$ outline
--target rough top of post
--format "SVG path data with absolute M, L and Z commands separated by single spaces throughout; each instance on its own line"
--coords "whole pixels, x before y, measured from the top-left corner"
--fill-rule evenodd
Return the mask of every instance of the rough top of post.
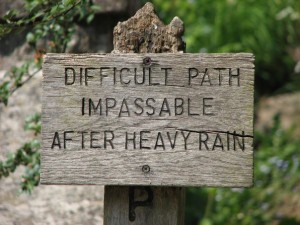
M 185 44 L 182 39 L 182 36 L 184 32 L 184 24 L 178 17 L 174 17 L 169 25 L 164 25 L 164 24 L 155 13 L 154 6 L 148 2 L 132 17 L 126 21 L 118 23 L 114 30 L 114 48 L 113 53 L 168 53 L 172 53 L 181 52 L 185 51 Z

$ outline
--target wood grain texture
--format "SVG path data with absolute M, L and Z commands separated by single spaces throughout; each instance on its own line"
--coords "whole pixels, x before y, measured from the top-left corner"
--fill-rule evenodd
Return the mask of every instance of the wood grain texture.
M 43 139 L 41 184 L 88 184 L 121 185 L 152 185 L 153 201 L 150 207 L 139 207 L 135 209 L 136 217 L 134 222 L 129 220 L 129 190 L 135 186 L 105 186 L 104 225 L 131 224 L 149 224 L 158 225 L 175 224 L 180 225 L 184 223 L 185 188 L 175 187 L 156 187 L 160 186 L 248 186 L 252 184 L 253 158 L 252 144 L 253 88 L 253 56 L 249 54 L 208 54 L 162 55 L 148 54 L 136 55 L 132 54 L 102 55 L 48 55 L 44 64 L 43 125 Z M 114 53 L 140 53 L 183 52 L 186 47 L 181 37 L 183 33 L 183 22 L 177 17 L 166 27 L 155 14 L 152 3 L 147 3 L 134 17 L 117 25 L 114 31 Z M 109 116 L 90 115 L 92 116 L 80 115 L 80 98 L 96 99 L 109 97 L 128 100 L 154 98 L 159 102 L 167 98 L 173 115 L 165 114 L 161 116 L 157 114 L 150 117 L 145 113 L 141 116 L 119 117 L 117 109 L 111 110 Z M 102 143 L 101 148 L 94 149 L 88 148 L 88 141 L 83 148 L 80 142 L 80 135 L 74 136 L 71 144 L 68 140 L 66 149 L 50 148 L 53 138 L 53 132 L 58 131 L 62 139 L 62 132 L 67 130 L 88 131 L 104 131 L 109 129 L 115 131 L 114 149 L 110 149 Z M 225 131 L 243 131 L 247 138 L 244 151 L 199 150 L 199 135 L 204 131 L 211 136 L 219 134 L 227 137 Z M 80 84 L 79 73 L 87 68 L 98 68 L 103 66 L 120 68 L 124 66 L 131 69 L 131 75 L 124 78 L 130 78 L 131 84 L 125 85 L 120 82 L 120 74 L 115 81 L 104 77 L 100 86 L 101 77 L 94 72 L 88 81 L 88 87 Z M 241 68 L 241 86 L 229 85 L 228 76 L 218 88 L 218 74 L 213 70 L 208 72 L 215 78 L 209 86 L 201 85 L 202 69 L 223 68 Z M 149 149 L 129 148 L 124 150 L 124 135 L 125 131 L 151 131 L 146 144 L 152 143 Z M 171 142 L 162 149 L 156 149 L 152 142 L 157 138 L 158 131 L 162 133 L 166 142 L 169 134 L 180 133 L 186 134 L 190 132 L 192 136 L 186 146 L 183 139 L 177 141 L 173 149 Z M 192 116 L 185 113 L 174 116 L 175 97 L 184 99 L 185 105 L 189 98 L 199 103 L 194 109 L 199 110 L 199 116 Z M 134 80 L 134 67 L 140 75 L 143 67 L 151 68 L 153 83 L 161 83 L 150 87 L 150 79 L 148 75 L 143 85 L 132 85 Z M 214 116 L 200 115 L 203 99 L 207 96 L 213 96 L 215 100 L 213 109 Z M 75 68 L 76 76 L 75 85 L 64 86 L 64 69 L 67 65 Z M 199 74 L 189 86 L 187 75 L 187 67 L 197 67 Z M 172 68 L 166 85 L 161 67 Z M 147 196 L 145 192 L 139 192 L 134 194 L 137 200 L 144 201 Z M 151 57 L 151 65 L 143 65 L 144 57 Z M 208 145 L 213 147 L 214 141 L 209 139 Z M 128 106 L 132 108 L 132 101 Z
M 254 74 L 253 55 L 245 53 L 235 54 L 145 54 L 84 54 L 80 55 L 66 54 L 47 54 L 43 68 L 43 75 L 42 156 L 41 182 L 45 184 L 90 184 L 113 185 L 204 186 L 237 187 L 247 187 L 253 184 L 253 96 Z M 145 82 L 142 86 L 134 84 L 134 67 L 140 76 L 144 68 L 151 68 L 152 83 L 160 83 L 156 85 L 150 85 L 149 76 L 145 74 Z M 96 105 L 101 97 L 103 105 L 103 112 L 98 111 L 88 116 L 88 99 L 92 99 Z M 76 78 L 74 85 L 65 85 L 65 68 L 74 68 Z M 175 98 L 182 98 L 185 106 L 182 115 L 175 115 Z M 88 71 L 89 77 L 86 85 L 80 85 L 80 69 L 95 68 Z M 149 97 L 157 101 L 153 105 L 157 110 L 154 115 L 149 116 L 150 108 L 144 104 Z M 117 106 L 109 110 L 107 115 L 104 101 L 109 98 L 114 98 Z M 134 114 L 140 110 L 133 102 L 138 98 L 142 99 L 144 111 L 142 115 Z M 131 139 L 136 131 L 136 149 L 130 140 L 126 150 L 125 141 L 126 132 Z M 61 147 L 56 146 L 52 147 L 55 131 L 60 135 Z M 124 98 L 128 103 L 130 116 L 126 113 L 120 113 Z M 114 132 L 113 147 L 108 141 L 105 148 L 104 135 L 109 139 L 111 134 L 103 131 Z M 168 100 L 170 114 L 164 111 L 160 114 L 164 99 Z M 91 131 L 100 132 L 93 135 L 97 148 L 90 148 Z M 66 149 L 63 145 L 63 131 L 75 131 L 66 135 L 70 140 L 66 141 Z M 200 74 L 192 73 L 193 78 L 190 82 L 188 68 L 196 68 Z M 130 68 L 123 73 L 123 79 L 130 84 L 121 83 L 120 76 L 120 68 Z M 171 68 L 165 85 L 165 72 L 160 68 Z M 142 61 L 147 57 L 151 58 L 151 65 L 145 66 Z M 190 98 L 191 111 L 200 115 L 188 115 L 188 102 Z M 144 131 L 142 145 L 150 149 L 141 149 L 140 131 Z M 230 85 L 230 68 L 233 75 L 239 73 L 239 86 L 237 77 L 233 77 Z M 85 114 L 82 116 L 82 101 L 85 97 Z M 150 167 L 150 172 L 145 172 L 142 168 L 146 165 Z M 82 132 L 86 132 L 84 139 L 84 149 L 82 145 Z M 208 135 L 207 146 L 201 141 Z M 237 144 L 244 140 L 244 150 Z M 110 67 L 104 71 L 100 74 L 100 67 Z M 113 67 L 117 68 L 116 79 L 113 74 Z M 221 75 L 221 86 L 218 69 L 222 68 Z M 176 133 L 177 131 L 176 145 L 172 147 Z M 220 148 L 220 138 L 224 148 Z M 165 148 L 161 147 L 162 138 Z M 204 98 L 210 99 L 203 103 Z M 188 140 L 183 139 L 189 134 Z M 203 109 L 204 104 L 209 106 Z M 154 146 L 159 142 L 160 146 Z
M 129 187 L 107 186 L 105 188 L 105 200 L 106 198 L 104 213 L 104 224 L 123 225 L 139 225 L 143 224 L 152 225 L 184 225 L 184 216 L 185 194 L 184 188 L 178 188 L 172 187 L 168 188 L 164 187 L 160 187 L 152 188 L 153 192 L 153 198 L 152 205 L 148 207 L 136 207 L 135 212 L 136 216 L 134 221 L 129 221 L 128 217 L 129 195 Z M 135 190 L 135 201 L 144 201 L 147 197 L 147 193 L 141 190 Z
M 129 52 L 140 53 L 170 52 L 172 53 L 183 52 L 185 49 L 185 44 L 182 39 L 184 29 L 182 21 L 176 17 L 172 20 L 171 24 L 166 27 L 160 20 L 155 13 L 153 5 L 148 2 L 137 12 L 135 16 L 126 21 L 118 23 L 114 30 L 114 53 L 131 53 Z M 151 211 L 147 208 L 142 208 L 136 209 L 135 213 L 137 214 L 135 220 L 130 220 L 129 215 L 130 207 L 128 204 L 129 191 L 136 187 L 120 186 L 105 186 L 104 211 L 104 225 L 112 225 L 123 224 L 135 221 L 135 224 L 160 225 L 173 224 L 180 225 L 184 225 L 185 197 L 185 188 L 175 187 L 151 187 L 154 199 L 151 205 Z M 148 197 L 147 193 L 141 192 L 138 196 L 142 202 Z

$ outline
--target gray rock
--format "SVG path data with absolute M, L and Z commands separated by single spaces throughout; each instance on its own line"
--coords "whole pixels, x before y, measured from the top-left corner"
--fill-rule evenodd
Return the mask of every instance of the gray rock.
M 169 25 L 165 26 L 155 13 L 153 5 L 151 3 L 147 3 L 143 8 L 138 11 L 135 15 L 128 20 L 123 22 L 119 22 L 114 29 L 114 53 L 142 53 L 151 52 L 155 53 L 168 52 L 183 52 L 185 49 L 185 44 L 182 39 L 182 37 L 184 30 L 183 22 L 177 17 L 174 18 Z

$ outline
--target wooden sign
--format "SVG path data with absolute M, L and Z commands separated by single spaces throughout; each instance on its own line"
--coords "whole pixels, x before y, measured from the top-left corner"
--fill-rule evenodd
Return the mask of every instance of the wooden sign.
M 43 68 L 42 127 L 41 184 L 90 184 L 113 185 L 200 186 L 247 187 L 253 184 L 253 115 L 254 59 L 252 54 L 242 53 L 238 54 L 105 54 L 47 54 Z

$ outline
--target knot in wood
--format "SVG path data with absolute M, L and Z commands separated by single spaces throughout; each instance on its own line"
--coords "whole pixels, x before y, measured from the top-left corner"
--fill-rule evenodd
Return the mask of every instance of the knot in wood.
M 170 24 L 166 26 L 158 17 L 155 12 L 153 5 L 150 3 L 146 3 L 144 7 L 137 12 L 134 16 L 126 21 L 118 23 L 114 30 L 114 49 L 113 53 L 159 53 L 166 52 L 172 53 L 181 52 L 185 51 L 185 44 L 182 39 L 182 36 L 184 32 L 184 24 L 178 17 L 174 17 Z

